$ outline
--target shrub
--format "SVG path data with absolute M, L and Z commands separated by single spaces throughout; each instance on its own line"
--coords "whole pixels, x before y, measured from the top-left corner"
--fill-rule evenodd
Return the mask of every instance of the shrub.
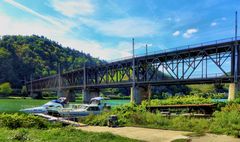
M 12 135 L 13 136 L 8 139 L 12 140 L 15 140 L 23 142 L 29 140 L 28 133 L 28 131 L 24 129 L 18 129 L 20 130 L 16 131 L 16 133 Z
M 28 93 L 27 91 L 27 87 L 25 86 L 23 86 L 21 90 L 21 95 L 27 97 Z
M 239 111 L 233 110 L 234 111 L 229 111 L 215 112 L 214 115 L 210 128 L 210 131 L 214 133 L 223 134 L 232 135 L 238 137 L 240 137 L 240 115 Z
M 233 111 L 237 111 L 240 112 L 240 104 L 232 103 L 229 104 L 224 107 L 222 107 L 222 111 L 227 112 Z
M 195 95 L 190 95 L 186 96 L 176 96 L 170 97 L 166 99 L 161 100 L 157 99 L 154 99 L 150 101 L 150 105 L 154 106 L 155 105 L 165 105 L 182 104 L 200 104 L 209 103 L 213 103 L 211 99 L 209 98 L 205 98 Z M 148 104 L 148 102 L 144 101 L 143 100 L 143 104 Z
M 171 123 L 170 127 L 171 129 L 180 130 L 190 131 L 197 132 L 204 132 L 208 130 L 209 124 L 210 124 L 208 119 L 195 118 L 183 116 L 179 116 L 177 117 L 176 117 L 172 119 L 171 118 Z
M 19 113 L 11 114 L 6 114 L 2 113 L 4 114 L 0 114 L 0 127 L 6 127 L 11 129 L 22 128 L 39 128 L 39 129 L 51 127 L 56 127 L 60 126 L 60 123 L 52 124 L 46 120 L 42 118 L 36 116 L 23 114 L 17 114 Z
M 12 88 L 11 87 L 10 83 L 6 82 L 7 83 L 2 83 L 0 86 L 0 94 L 5 95 L 3 96 L 7 96 L 13 92 Z

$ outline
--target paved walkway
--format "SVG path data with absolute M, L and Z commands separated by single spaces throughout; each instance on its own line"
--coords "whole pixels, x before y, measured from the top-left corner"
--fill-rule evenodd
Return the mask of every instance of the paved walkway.
M 83 127 L 79 127 L 77 128 L 85 131 L 98 132 L 108 132 L 125 137 L 150 142 L 170 142 L 175 139 L 184 138 L 189 138 L 186 136 L 183 135 L 188 133 L 190 132 L 178 131 L 165 130 L 157 129 L 142 128 L 136 127 L 128 127 L 114 128 L 95 126 L 85 126 Z M 196 138 L 191 138 L 192 140 L 192 142 L 240 142 L 240 139 L 235 138 L 228 136 L 222 135 L 206 134 L 208 135 Z

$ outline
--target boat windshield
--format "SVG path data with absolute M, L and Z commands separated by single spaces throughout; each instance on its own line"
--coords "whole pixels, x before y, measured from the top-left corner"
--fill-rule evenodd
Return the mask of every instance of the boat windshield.
M 50 102 L 49 102 L 45 104 L 44 103 L 43 107 L 53 107 L 57 104 Z
M 87 109 L 89 107 L 87 106 L 84 105 L 80 106 L 80 109 Z

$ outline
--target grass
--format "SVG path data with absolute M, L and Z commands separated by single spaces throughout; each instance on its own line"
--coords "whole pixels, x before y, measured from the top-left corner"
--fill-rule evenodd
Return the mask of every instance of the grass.
M 24 142 L 24 141 L 33 142 L 39 141 L 44 142 L 63 142 L 67 141 L 82 142 L 91 142 L 95 141 L 108 142 L 137 142 L 137 140 L 135 140 L 118 136 L 108 133 L 99 133 L 87 132 L 79 130 L 78 130 L 74 127 L 65 127 L 60 123 L 54 122 L 56 123 L 52 123 L 40 117 L 32 115 L 15 113 L 11 114 L 1 113 L 0 116 L 0 142 L 15 142 L 19 141 Z
M 190 139 L 186 139 L 182 138 L 180 139 L 176 139 L 170 142 L 191 142 L 191 140 Z
M 207 135 L 203 132 L 193 132 L 191 133 L 185 134 L 186 136 L 193 137 L 199 137 Z
M 57 98 L 50 97 L 52 98 L 47 98 L 40 100 L 33 99 L 29 98 L 28 97 L 24 99 L 25 98 L 16 97 L 12 97 L 10 98 L 0 98 L 0 113 L 3 112 L 8 113 L 12 113 L 19 112 L 20 109 L 22 109 L 34 107 L 40 106 L 46 103 L 51 100 L 55 99 Z M 107 100 L 107 104 L 108 103 L 113 106 L 122 104 L 129 103 L 129 100 Z M 76 102 L 72 102 L 77 104 L 82 103 L 82 99 L 78 97 L 77 99 L 76 97 Z
M 69 141 L 80 142 L 92 142 L 96 141 L 103 142 L 137 142 L 139 141 L 135 140 L 118 136 L 108 133 L 97 133 L 81 131 L 74 128 L 68 127 L 64 127 L 66 128 L 53 128 L 45 130 L 39 129 L 33 129 L 35 128 L 27 129 L 23 128 L 17 129 L 12 130 L 4 128 L 0 128 L 1 133 L 0 134 L 0 141 L 3 142 L 15 142 L 20 141 L 25 142 L 23 141 L 33 142 L 37 141 L 46 142 L 65 142 Z
M 0 99 L 0 112 L 12 113 L 17 112 L 21 109 L 34 107 L 42 105 L 49 101 L 50 100 L 34 100 L 29 98 L 23 99 L 18 99 L 13 98 L 9 99 Z

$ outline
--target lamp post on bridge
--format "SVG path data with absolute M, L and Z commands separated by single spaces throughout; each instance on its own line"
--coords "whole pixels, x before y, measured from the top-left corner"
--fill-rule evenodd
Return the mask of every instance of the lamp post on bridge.
M 146 57 L 148 54 L 148 45 L 146 43 Z
M 132 38 L 132 90 L 131 94 L 132 92 L 131 96 L 131 100 L 132 102 L 135 101 L 136 90 L 135 86 L 136 88 L 135 75 L 135 49 L 134 45 L 135 47 L 134 38 Z
M 234 100 L 238 93 L 238 77 L 239 73 L 238 72 L 240 71 L 239 68 L 239 58 L 240 60 L 239 53 L 238 42 L 237 38 L 238 34 L 238 14 L 236 10 L 235 15 L 235 36 L 234 49 L 234 53 L 232 54 L 233 58 L 233 64 L 232 62 L 234 77 L 234 82 L 229 84 L 229 90 L 228 97 L 228 101 Z
M 59 62 L 58 67 L 58 83 L 57 96 L 60 97 L 62 96 L 61 87 L 61 66 Z

